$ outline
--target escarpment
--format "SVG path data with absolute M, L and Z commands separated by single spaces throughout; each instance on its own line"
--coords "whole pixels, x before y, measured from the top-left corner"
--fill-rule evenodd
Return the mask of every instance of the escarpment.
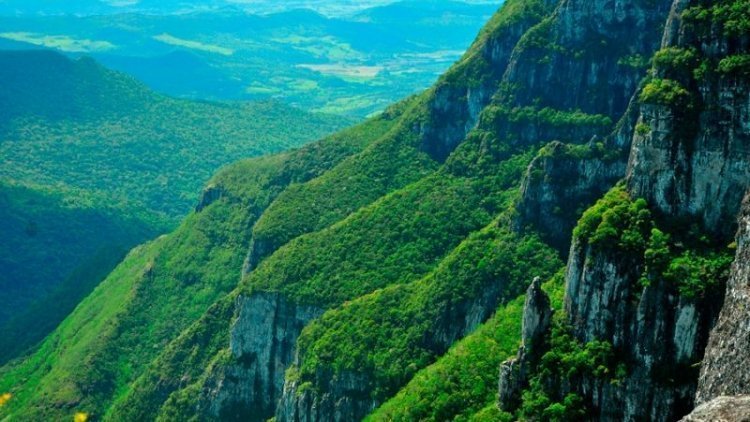
M 736 242 L 737 251 L 730 275 L 723 307 L 717 323 L 711 334 L 701 369 L 696 402 L 701 404 L 720 396 L 750 395 L 750 335 L 750 264 L 750 194 L 745 199 L 739 223 L 739 231 Z
M 735 244 L 741 198 L 749 189 L 747 31 L 726 12 L 732 0 L 710 3 L 699 0 L 508 0 L 483 30 L 470 50 L 434 87 L 349 130 L 298 150 L 237 165 L 208 187 L 192 218 L 170 241 L 184 249 L 157 251 L 156 275 L 176 275 L 147 291 L 149 302 L 133 289 L 146 311 L 124 309 L 130 321 L 145 321 L 194 294 L 200 303 L 161 325 L 157 336 L 141 339 L 131 333 L 112 351 L 144 359 L 124 369 L 110 397 L 69 403 L 91 404 L 94 416 L 113 421 L 168 420 L 330 421 L 461 420 L 676 420 L 692 411 L 696 403 L 746 391 L 746 372 L 726 373 L 743 360 L 747 271 L 747 209 Z M 39 363 L 52 354 L 79 359 L 70 373 L 87 373 L 87 362 L 99 360 L 98 342 L 86 343 L 92 353 L 73 353 L 51 341 L 12 376 L 0 375 L 0 390 L 29 372 L 55 386 L 54 376 Z M 26 405 L 55 407 L 29 383 L 21 400 L 7 408 L 12 416 L 39 416 Z M 232 237 L 214 225 L 232 229 Z
M 249 296 L 239 296 L 236 304 L 238 315 L 231 328 L 229 350 L 226 360 L 230 363 L 216 365 L 209 370 L 198 399 L 197 413 L 207 419 L 220 420 L 254 420 L 259 415 L 266 415 L 275 411 L 277 401 L 281 396 L 283 374 L 293 360 L 295 342 L 303 327 L 322 314 L 322 310 L 309 306 L 298 306 L 288 303 L 280 294 L 267 294 L 262 293 Z
M 631 122 L 632 143 L 625 184 L 618 185 L 584 215 L 575 229 L 566 272 L 565 310 L 548 334 L 547 360 L 538 363 L 520 382 L 528 384 L 522 404 L 514 404 L 509 383 L 501 384 L 500 406 L 529 418 L 550 418 L 553 412 L 571 417 L 596 420 L 676 420 L 693 410 L 699 381 L 704 392 L 697 394 L 700 403 L 722 394 L 716 377 L 735 377 L 736 384 L 726 388 L 728 394 L 741 394 L 743 371 L 732 375 L 721 365 L 718 350 L 744 338 L 730 336 L 745 322 L 740 311 L 739 320 L 728 324 L 726 314 L 737 312 L 738 278 L 742 279 L 742 251 L 735 255 L 729 242 L 737 226 L 737 214 L 750 182 L 748 161 L 747 74 L 727 66 L 747 54 L 747 34 L 736 32 L 730 17 L 712 12 L 733 2 L 708 3 L 676 1 L 668 18 L 662 49 L 653 56 L 654 70 L 636 97 L 641 116 Z M 712 347 L 701 365 L 711 329 L 720 315 L 726 280 L 731 279 L 723 321 L 713 333 Z M 537 190 L 526 189 L 536 197 L 549 198 L 552 184 L 537 184 Z M 575 356 L 581 349 L 589 359 L 571 366 L 565 356 Z M 589 179 L 585 173 L 560 187 L 574 186 Z M 537 168 L 555 170 L 547 161 Z M 727 360 L 745 358 L 729 352 Z M 538 221 L 539 210 L 529 214 Z M 730 262 L 735 261 L 730 277 Z

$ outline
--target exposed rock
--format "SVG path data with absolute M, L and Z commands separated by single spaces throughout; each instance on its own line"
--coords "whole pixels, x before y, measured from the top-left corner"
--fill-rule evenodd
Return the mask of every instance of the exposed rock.
M 202 193 L 201 197 L 198 204 L 194 210 L 198 213 L 223 197 L 225 193 L 221 186 L 211 185 L 206 187 Z
M 534 78 L 528 84 L 538 90 L 561 85 L 570 95 L 528 94 L 527 101 L 536 98 L 551 98 L 556 109 L 576 108 L 620 120 L 613 132 L 603 139 L 592 135 L 607 135 L 589 127 L 579 127 L 578 131 L 567 133 L 557 128 L 551 133 L 545 133 L 539 128 L 512 128 L 513 136 L 522 137 L 521 142 L 532 143 L 541 139 L 565 140 L 579 144 L 589 139 L 589 152 L 582 154 L 581 149 L 556 141 L 547 146 L 545 152 L 533 161 L 523 182 L 517 217 L 514 222 L 516 230 L 532 227 L 550 244 L 565 256 L 569 250 L 572 230 L 582 213 L 625 175 L 635 125 L 639 116 L 639 107 L 636 87 L 646 72 L 642 69 L 619 65 L 620 60 L 626 57 L 650 56 L 659 46 L 660 31 L 655 30 L 667 15 L 669 2 L 581 2 L 566 0 L 559 7 L 552 25 L 550 38 L 565 51 L 550 52 L 544 59 L 555 56 L 547 66 L 536 65 L 538 69 L 530 76 L 515 69 L 533 66 L 535 60 L 519 60 L 508 69 L 511 83 L 527 86 L 511 78 Z M 617 43 L 620 47 L 608 49 L 573 60 L 568 50 L 578 50 L 583 43 L 593 42 Z M 539 76 L 541 68 L 550 79 L 543 82 L 534 82 Z M 632 32 L 632 25 L 641 29 Z M 606 82 L 606 89 L 597 88 Z
M 529 28 L 538 22 L 538 17 L 531 15 L 522 17 L 512 24 L 506 26 L 499 34 L 481 39 L 480 43 L 472 49 L 471 63 L 467 60 L 439 81 L 429 101 L 427 118 L 417 126 L 424 150 L 438 160 L 444 160 L 477 124 L 480 113 L 489 103 L 500 86 L 501 80 L 517 42 Z M 481 66 L 483 70 L 480 80 L 473 84 L 471 79 L 476 78 L 469 66 Z M 558 0 L 543 0 L 550 8 Z
M 693 408 L 698 376 L 697 363 L 702 359 L 709 332 L 719 313 L 723 298 L 713 293 L 694 298 L 683 296 L 674 285 L 661 281 L 643 287 L 638 283 L 645 266 L 643 257 L 612 250 L 608 245 L 591 245 L 576 239 L 571 247 L 566 277 L 565 310 L 574 335 L 580 342 L 605 341 L 612 343 L 616 356 L 627 365 L 627 373 L 619 375 L 616 383 L 585 376 L 565 381 L 554 387 L 563 396 L 571 391 L 583 397 L 593 419 L 671 421 L 687 413 Z M 633 198 L 644 197 L 659 217 L 683 224 L 695 223 L 700 230 L 714 234 L 715 245 L 721 246 L 733 233 L 742 196 L 750 184 L 749 96 L 746 82 L 739 78 L 714 75 L 698 82 L 686 82 L 686 86 L 698 96 L 690 106 L 643 104 L 638 120 L 629 123 L 640 129 L 628 131 L 634 136 L 628 166 L 628 188 Z M 747 387 L 747 372 L 741 369 L 732 375 L 730 367 L 748 367 L 748 327 L 743 306 L 728 308 L 722 335 L 716 334 L 717 357 L 708 357 L 703 372 L 710 372 L 711 364 L 721 367 L 714 376 Z M 555 179 L 525 186 L 524 195 L 530 205 L 522 209 L 521 220 L 549 230 L 550 211 L 564 203 L 564 186 L 588 183 L 591 178 L 585 171 L 568 168 L 563 172 L 553 166 L 566 162 L 550 160 L 536 167 L 559 177 L 563 174 L 583 180 L 556 184 Z M 729 43 L 715 33 L 707 32 L 712 39 L 698 40 L 681 26 L 680 17 L 688 2 L 675 0 L 663 38 L 665 45 L 689 47 L 714 60 L 743 50 L 747 43 Z M 744 262 L 750 259 L 740 250 L 733 272 L 734 282 L 746 287 L 748 275 Z M 723 383 L 705 375 L 706 391 Z M 614 16 L 619 15 L 618 8 L 630 2 L 608 2 Z M 502 370 L 510 385 L 514 382 L 512 365 Z M 727 387 L 727 392 L 719 390 L 707 395 L 747 393 Z M 741 351 L 722 356 L 731 347 Z
M 224 420 L 264 421 L 273 416 L 277 401 L 281 396 L 286 368 L 292 363 L 297 338 L 305 325 L 322 314 L 322 310 L 307 306 L 299 306 L 289 302 L 279 294 L 269 293 L 257 293 L 248 297 L 240 296 L 237 301 L 238 317 L 232 327 L 230 344 L 231 356 L 228 362 L 216 366 L 205 383 L 199 401 L 202 405 L 202 412 L 211 418 Z
M 743 210 L 739 225 L 740 229 L 737 239 L 738 250 L 728 283 L 725 301 L 718 322 L 711 334 L 702 366 L 696 401 L 699 405 L 721 395 L 750 394 L 750 194 L 745 199 Z
M 505 78 L 521 88 L 514 92 L 515 101 L 522 105 L 533 104 L 537 98 L 545 98 L 545 105 L 562 110 L 580 109 L 589 114 L 602 114 L 618 119 L 622 116 L 646 69 L 620 65 L 622 58 L 638 55 L 650 56 L 658 47 L 662 33 L 660 28 L 668 14 L 672 2 L 667 0 L 652 1 L 648 0 L 563 0 L 559 4 L 553 18 L 539 25 L 527 35 L 528 39 L 539 39 L 544 49 L 539 51 L 528 48 L 518 50 L 512 59 Z M 563 88 L 553 95 L 549 91 Z M 577 141 L 586 142 L 590 136 Z
M 680 422 L 750 422 L 750 396 L 736 396 L 732 397 L 726 396 L 720 396 L 698 407 L 689 415 L 683 418 Z
M 674 420 L 692 409 L 697 377 L 696 363 L 701 360 L 703 347 L 707 340 L 709 328 L 720 306 L 710 298 L 696 300 L 681 298 L 676 288 L 661 281 L 643 289 L 638 283 L 643 266 L 638 260 L 624 258 L 621 254 L 582 245 L 577 240 L 572 247 L 568 265 L 565 301 L 565 308 L 575 336 L 582 342 L 605 340 L 612 344 L 622 360 L 628 363 L 627 375 L 615 385 L 595 379 L 585 379 L 571 385 L 572 390 L 584 396 L 598 420 L 638 420 L 667 421 Z
M 550 327 L 553 313 L 548 295 L 541 289 L 541 279 L 536 278 L 527 290 L 522 321 L 522 344 L 516 357 L 504 362 L 500 368 L 498 401 L 501 409 L 510 410 L 517 406 L 522 389 L 528 385 L 528 368 L 540 358 L 544 348 L 545 339 Z
M 548 296 L 542 289 L 541 279 L 536 277 L 528 289 L 527 288 L 522 324 L 522 340 L 524 348 L 529 349 L 533 349 L 537 346 L 543 343 L 544 337 L 549 328 L 553 311 L 550 305 L 550 301 Z
M 316 422 L 339 421 L 344 422 L 360 420 L 382 403 L 372 397 L 373 383 L 367 374 L 349 371 L 339 373 L 323 372 L 316 374 L 315 386 L 300 384 L 295 378 L 288 379 L 276 414 L 276 421 L 303 421 Z M 454 303 L 450 303 L 433 322 L 431 332 L 425 335 L 423 347 L 433 351 L 438 355 L 445 353 L 452 344 L 472 332 L 495 312 L 505 287 L 504 283 L 497 282 L 487 286 L 476 296 L 472 295 Z M 540 280 L 535 280 L 537 292 L 533 289 L 528 290 L 535 292 L 528 307 L 538 313 L 527 317 L 530 331 L 535 332 L 542 329 L 549 320 L 549 316 L 543 309 L 550 311 L 548 299 L 540 289 Z M 295 367 L 301 363 L 296 360 Z M 305 351 L 298 351 L 301 355 Z
M 590 206 L 607 191 L 609 186 L 613 185 L 625 175 L 627 164 L 626 158 L 616 152 L 612 158 L 598 156 L 593 153 L 589 156 L 582 157 L 571 153 L 571 146 L 558 142 L 554 142 L 546 147 L 546 153 L 535 158 L 528 170 L 521 188 L 521 199 L 517 206 L 518 215 L 514 222 L 516 230 L 522 230 L 529 226 L 541 234 L 542 238 L 564 255 L 569 251 L 571 234 L 576 222 L 586 208 Z M 593 143 L 588 146 L 592 150 L 597 147 Z
M 372 400 L 366 387 L 370 383 L 359 374 L 347 372 L 336 375 L 330 384 L 331 390 L 321 393 L 308 386 L 299 385 L 296 381 L 288 381 L 284 388 L 284 393 L 277 409 L 276 421 L 315 422 L 347 422 L 360 420 L 366 415 L 375 409 L 376 403 Z
M 687 110 L 686 106 L 677 107 L 643 104 L 640 124 L 650 127 L 650 133 L 635 136 L 628 171 L 629 187 L 634 196 L 644 198 L 659 211 L 670 218 L 698 222 L 707 231 L 723 239 L 729 239 L 735 234 L 737 213 L 750 180 L 750 87 L 746 78 L 725 75 L 709 76 L 696 81 L 693 77 L 681 82 L 695 93 L 694 106 L 698 111 Z M 748 52 L 748 41 L 737 42 L 719 34 L 695 35 L 681 26 L 679 15 L 689 2 L 676 0 L 664 37 L 664 47 L 695 48 L 703 57 L 717 61 L 724 57 Z

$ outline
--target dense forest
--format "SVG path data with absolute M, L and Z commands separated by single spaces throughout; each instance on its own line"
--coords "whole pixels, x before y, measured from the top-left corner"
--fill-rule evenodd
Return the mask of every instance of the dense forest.
M 117 264 L 129 249 L 173 228 L 196 204 L 205 181 L 219 168 L 238 159 L 296 147 L 348 124 L 345 118 L 308 113 L 277 103 L 216 103 L 179 100 L 157 94 L 129 76 L 108 70 L 87 57 L 75 61 L 56 53 L 44 51 L 0 52 L 0 79 L 4 84 L 0 94 L 0 203 L 2 250 L 0 257 L 0 289 L 6 293 L 0 299 L 0 361 L 5 362 L 47 335 Z
M 750 2 L 741 0 L 507 0 L 489 20 L 466 53 L 427 90 L 404 99 L 364 121 L 296 149 L 238 161 L 221 169 L 209 180 L 194 208 L 174 231 L 138 246 L 35 349 L 0 368 L 0 419 L 31 420 L 82 419 L 112 421 L 611 421 L 618 420 L 689 421 L 742 420 L 750 418 L 750 312 Z

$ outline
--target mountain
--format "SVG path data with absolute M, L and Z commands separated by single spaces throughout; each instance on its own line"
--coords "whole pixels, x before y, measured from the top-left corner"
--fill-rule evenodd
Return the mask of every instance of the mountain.
M 0 266 L 0 288 L 4 292 L 0 314 L 0 361 L 4 362 L 41 340 L 110 272 L 130 248 L 174 227 L 192 208 L 200 195 L 202 185 L 216 169 L 238 159 L 293 147 L 347 124 L 347 119 L 306 113 L 277 103 L 201 103 L 174 99 L 156 94 L 129 76 L 106 69 L 87 57 L 75 61 L 49 51 L 0 52 L 0 79 L 5 83 L 0 95 L 0 152 L 4 159 L 0 171 L 0 200 L 3 204 L 0 230 L 5 240 Z M 47 304 L 54 297 L 54 306 L 39 309 L 40 300 Z M 305 123 L 292 125 L 300 117 Z
M 33 189 L 25 186 L 0 182 L 0 235 L 4 240 L 0 247 L 2 254 L 0 261 L 0 288 L 3 292 L 0 302 L 0 362 L 6 362 L 42 339 L 120 262 L 130 248 L 158 234 L 160 228 L 117 209 L 76 204 L 70 198 L 48 189 Z
M 70 1 L 62 3 L 42 0 L 4 0 L 0 5 L 0 14 L 9 15 L 36 15 L 75 14 L 82 15 L 145 12 L 152 14 L 169 14 L 182 13 L 199 10 L 213 10 L 240 9 L 256 14 L 264 14 L 275 13 L 292 9 L 309 9 L 332 16 L 349 15 L 363 9 L 386 5 L 395 1 L 393 0 L 289 0 L 282 3 L 271 0 L 215 0 L 207 1 L 185 0 L 135 0 L 122 2 L 114 0 L 86 0 Z M 470 0 L 465 3 L 478 4 L 492 3 L 485 0 Z
M 107 69 L 88 58 L 73 60 L 49 51 L 0 52 L 0 78 L 7 83 L 7 88 L 0 92 L 0 128 L 3 140 L 0 147 L 7 164 L 0 171 L 0 177 L 30 184 L 58 185 L 67 189 L 101 193 L 108 201 L 141 207 L 164 218 L 173 220 L 185 215 L 198 199 L 202 183 L 218 168 L 237 159 L 294 147 L 352 121 L 338 117 L 307 113 L 278 103 L 212 103 L 173 99 L 155 93 L 131 77 Z M 303 125 L 291 125 L 301 118 Z
M 3 16 L 0 2 L 0 48 L 23 48 L 44 47 L 60 51 L 74 58 L 85 53 L 110 68 L 129 73 L 159 92 L 183 98 L 229 100 L 277 100 L 309 110 L 364 117 L 380 111 L 393 102 L 427 87 L 459 57 L 498 5 L 474 5 L 465 3 L 406 1 L 375 9 L 367 9 L 355 16 L 325 16 L 313 10 L 296 8 L 286 2 L 275 2 L 280 9 L 271 14 L 247 13 L 236 8 L 198 9 L 188 13 L 153 13 L 142 9 L 148 2 L 140 2 L 132 7 L 121 7 L 118 13 L 90 15 L 82 12 L 59 15 L 41 13 Z M 256 2 L 241 7 L 264 7 Z M 168 10 L 170 5 L 157 2 Z
M 616 4 L 603 0 L 508 0 L 490 20 L 465 55 L 431 87 L 359 125 L 295 151 L 241 162 L 222 170 L 207 186 L 197 208 L 175 232 L 136 249 L 31 356 L 0 369 L 0 390 L 11 394 L 0 414 L 12 420 L 62 419 L 81 412 L 94 418 L 117 421 L 164 420 L 336 421 L 447 420 L 677 420 L 697 408 L 696 417 L 728 408 L 746 409 L 746 397 L 725 398 L 721 394 L 747 395 L 743 330 L 747 325 L 747 209 L 741 204 L 750 187 L 748 159 L 748 13 L 742 1 L 626 0 Z

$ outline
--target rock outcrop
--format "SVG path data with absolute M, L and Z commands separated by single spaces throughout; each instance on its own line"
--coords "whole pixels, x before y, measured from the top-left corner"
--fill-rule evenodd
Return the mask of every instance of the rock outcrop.
M 635 197 L 643 197 L 656 210 L 674 220 L 698 221 L 705 230 L 726 240 L 735 235 L 735 221 L 750 175 L 750 85 L 746 77 L 724 72 L 708 73 L 698 79 L 672 64 L 656 66 L 656 77 L 677 81 L 692 94 L 692 98 L 671 104 L 660 101 L 648 101 L 641 109 L 640 127 L 651 129 L 636 134 L 629 166 L 629 186 Z M 676 0 L 664 38 L 664 47 L 677 51 L 694 51 L 700 59 L 717 67 L 722 59 L 748 52 L 749 43 L 746 36 L 737 38 L 724 35 L 717 29 L 694 31 L 695 24 L 683 25 L 680 18 L 682 12 L 690 2 Z
M 344 422 L 361 420 L 383 403 L 372 395 L 374 383 L 369 373 L 353 371 L 345 371 L 337 372 L 324 370 L 316 373 L 315 382 L 301 383 L 295 376 L 287 377 L 283 393 L 276 414 L 276 421 Z M 443 354 L 457 341 L 471 333 L 491 316 L 496 310 L 507 284 L 501 277 L 477 292 L 465 292 L 466 296 L 448 303 L 444 308 L 431 322 L 430 328 L 421 341 L 421 346 L 439 355 Z M 548 299 L 541 289 L 541 282 L 538 278 L 529 289 L 530 295 L 527 302 L 531 311 L 523 318 L 530 345 L 532 338 L 536 338 L 538 332 L 544 333 L 545 327 L 549 322 L 551 312 Z M 305 355 L 305 350 L 301 346 L 298 350 L 298 355 Z M 295 370 L 301 363 L 299 359 L 295 359 Z
M 288 302 L 280 294 L 266 293 L 255 293 L 248 297 L 240 296 L 237 301 L 238 316 L 231 329 L 230 354 L 224 363 L 213 368 L 204 384 L 198 401 L 200 413 L 211 419 L 226 420 L 264 421 L 273 415 L 283 387 L 284 373 L 293 360 L 296 340 L 304 326 L 322 314 L 322 310 L 308 306 L 300 306 Z
M 739 225 L 740 229 L 737 238 L 737 254 L 727 286 L 727 290 L 723 308 L 718 321 L 711 334 L 702 366 L 696 401 L 699 405 L 717 397 L 741 394 L 750 394 L 750 194 L 745 201 Z
M 505 362 L 500 366 L 499 386 L 499 403 L 501 408 L 505 410 L 511 410 L 517 407 L 520 398 L 519 394 L 528 384 L 528 371 L 531 365 L 537 362 L 544 350 L 546 336 L 550 326 L 553 313 L 548 296 L 542 289 L 541 280 L 537 277 L 527 289 L 522 322 L 522 344 L 516 357 Z
M 685 25 L 681 18 L 689 1 L 675 0 L 663 36 L 664 52 L 654 60 L 656 81 L 640 97 L 640 116 L 630 123 L 633 138 L 627 173 L 627 190 L 631 198 L 644 198 L 658 223 L 670 228 L 688 227 L 711 236 L 710 248 L 723 248 L 733 235 L 742 198 L 750 184 L 750 142 L 747 79 L 739 74 L 709 71 L 699 79 L 673 56 L 680 53 L 716 67 L 726 57 L 747 52 L 747 36 L 733 37 L 715 27 L 696 29 L 697 24 Z M 589 418 L 597 420 L 642 420 L 665 421 L 677 419 L 693 410 L 698 378 L 698 367 L 722 304 L 721 280 L 701 280 L 719 287 L 694 296 L 661 278 L 643 280 L 648 268 L 645 247 L 635 253 L 617 247 L 618 238 L 594 244 L 576 236 L 571 247 L 566 275 L 565 314 L 573 336 L 583 344 L 603 341 L 610 344 L 625 370 L 612 382 L 588 374 L 564 381 L 549 379 L 546 386 L 562 398 L 571 392 L 583 398 Z M 728 374 L 727 367 L 747 366 L 747 335 L 731 336 L 748 327 L 742 313 L 742 286 L 747 286 L 746 257 L 740 248 L 732 275 L 725 314 L 712 342 L 717 353 L 710 352 L 703 367 L 699 397 L 708 400 L 720 394 L 748 393 L 733 386 L 718 388 L 723 379 L 747 387 L 746 371 Z M 526 182 L 519 222 L 548 229 L 545 219 L 564 225 L 564 219 L 552 215 L 568 187 L 572 186 L 571 198 L 579 198 L 575 186 L 588 186 L 592 173 L 584 168 L 587 157 L 577 162 L 558 152 L 538 159 L 535 168 L 544 182 Z M 663 96 L 665 85 L 680 93 L 681 99 Z M 546 236 L 560 248 L 561 236 L 553 231 Z M 723 354 L 736 344 L 741 352 Z M 567 176 L 573 179 L 560 184 L 554 179 Z M 562 150 L 563 146 L 552 145 L 551 151 Z M 507 366 L 500 373 L 513 374 Z M 675 248 L 686 248 L 679 241 Z M 501 389 L 501 401 L 507 394 Z
M 699 406 L 690 414 L 682 419 L 681 422 L 750 422 L 750 396 L 721 396 Z
M 517 205 L 518 215 L 514 223 L 517 230 L 531 229 L 537 232 L 563 255 L 569 252 L 571 234 L 576 222 L 586 208 L 592 204 L 605 193 L 609 186 L 613 185 L 625 175 L 627 164 L 627 158 L 615 149 L 613 154 L 605 152 L 605 148 L 617 148 L 593 141 L 585 146 L 577 146 L 554 142 L 548 145 L 542 154 L 536 157 L 530 166 L 521 188 L 521 199 Z

